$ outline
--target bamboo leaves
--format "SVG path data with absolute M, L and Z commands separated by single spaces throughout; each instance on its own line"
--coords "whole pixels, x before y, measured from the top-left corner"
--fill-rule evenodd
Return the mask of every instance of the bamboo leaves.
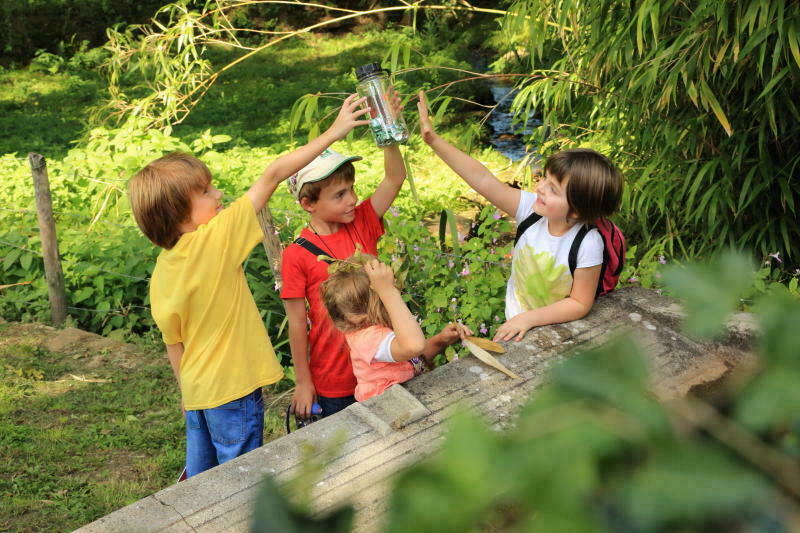
M 528 48 L 539 62 L 549 60 L 548 68 L 559 73 L 558 79 L 533 81 L 522 85 L 513 109 L 521 114 L 527 105 L 543 115 L 541 132 L 547 136 L 543 154 L 578 144 L 607 146 L 611 159 L 627 169 L 628 185 L 623 225 L 645 249 L 662 244 L 692 255 L 724 246 L 723 237 L 741 247 L 782 252 L 794 262 L 799 256 L 788 244 L 800 241 L 800 227 L 785 216 L 790 212 L 796 217 L 798 191 L 794 188 L 800 151 L 800 113 L 796 103 L 800 88 L 800 12 L 794 2 L 752 0 L 740 2 L 641 0 L 630 10 L 609 2 L 565 2 L 558 0 L 519 0 L 512 5 L 512 13 L 570 22 L 573 31 L 565 32 L 538 27 L 538 22 L 510 14 L 504 27 L 529 35 Z M 751 230 L 752 224 L 768 224 L 766 229 Z

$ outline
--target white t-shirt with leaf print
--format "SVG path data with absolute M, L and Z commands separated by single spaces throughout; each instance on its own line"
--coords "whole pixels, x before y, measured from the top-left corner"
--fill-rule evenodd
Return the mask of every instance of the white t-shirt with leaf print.
M 505 314 L 507 320 L 523 312 L 551 304 L 569 295 L 571 291 L 573 278 L 569 271 L 568 256 L 573 241 L 583 224 L 576 224 L 562 236 L 552 236 L 549 231 L 547 218 L 543 217 L 525 231 L 515 246 L 513 253 L 511 274 L 507 285 Z M 576 268 L 587 268 L 602 264 L 604 243 L 597 229 L 591 229 L 586 235 L 578 252 Z M 535 193 L 521 191 L 520 201 L 515 218 L 518 224 L 525 220 L 533 211 L 533 207 L 537 197 Z

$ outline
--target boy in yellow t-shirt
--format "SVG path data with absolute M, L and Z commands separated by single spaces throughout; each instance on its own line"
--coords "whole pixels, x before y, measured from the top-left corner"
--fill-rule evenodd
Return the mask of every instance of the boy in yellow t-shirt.
M 308 144 L 275 160 L 245 194 L 224 210 L 220 201 L 223 194 L 213 186 L 210 171 L 200 160 L 187 154 L 174 153 L 153 161 L 129 181 L 129 195 L 133 213 L 139 227 L 152 242 L 164 249 L 159 256 L 150 283 L 151 312 L 165 342 L 168 356 L 180 388 L 186 420 L 187 448 L 186 474 L 190 477 L 261 446 L 263 439 L 263 403 L 261 387 L 278 381 L 284 376 L 245 278 L 242 264 L 263 236 L 255 214 L 266 205 L 278 184 L 308 164 L 332 143 L 343 138 L 357 125 L 368 124 L 369 120 L 357 120 L 369 109 L 358 109 L 364 100 L 349 96 L 331 128 Z

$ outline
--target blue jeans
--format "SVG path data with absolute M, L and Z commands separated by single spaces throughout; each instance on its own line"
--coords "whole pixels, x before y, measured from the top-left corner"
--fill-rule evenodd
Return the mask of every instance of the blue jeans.
M 186 411 L 186 459 L 187 477 L 191 477 L 220 464 L 224 463 L 259 447 L 263 444 L 264 416 L 264 408 L 261 387 L 244 397 L 210 409 Z
M 329 416 L 344 409 L 350 405 L 356 402 L 355 397 L 351 395 L 351 396 L 332 398 L 320 396 L 318 394 L 317 401 L 323 411 L 322 416 L 325 417 Z

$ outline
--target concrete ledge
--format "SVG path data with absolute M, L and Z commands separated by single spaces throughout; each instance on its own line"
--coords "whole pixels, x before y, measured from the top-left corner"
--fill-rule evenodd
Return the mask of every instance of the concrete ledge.
M 498 358 L 523 379 L 513 380 L 469 356 L 391 388 L 381 395 L 328 417 L 239 458 L 119 510 L 79 530 L 84 532 L 127 531 L 248 531 L 251 509 L 263 475 L 273 475 L 282 482 L 298 474 L 304 444 L 326 447 L 339 435 L 345 441 L 317 484 L 312 495 L 316 512 L 325 513 L 348 502 L 356 507 L 356 531 L 372 532 L 380 529 L 393 475 L 439 449 L 447 419 L 463 407 L 484 416 L 498 430 L 513 424 L 520 407 L 545 380 L 550 366 L 581 348 L 600 344 L 623 332 L 629 332 L 648 355 L 652 372 L 652 391 L 666 401 L 711 386 L 728 377 L 733 369 L 755 360 L 745 349 L 750 345 L 755 328 L 747 315 L 734 318 L 730 338 L 722 343 L 701 344 L 680 334 L 677 327 L 683 316 L 674 301 L 642 288 L 624 288 L 600 299 L 586 318 L 572 323 L 535 328 L 520 342 L 507 343 L 508 352 Z
M 387 436 L 393 431 L 401 429 L 409 424 L 429 415 L 430 411 L 423 405 L 400 384 L 395 384 L 382 394 L 360 403 L 352 405 L 347 408 L 371 426 L 382 436 Z

